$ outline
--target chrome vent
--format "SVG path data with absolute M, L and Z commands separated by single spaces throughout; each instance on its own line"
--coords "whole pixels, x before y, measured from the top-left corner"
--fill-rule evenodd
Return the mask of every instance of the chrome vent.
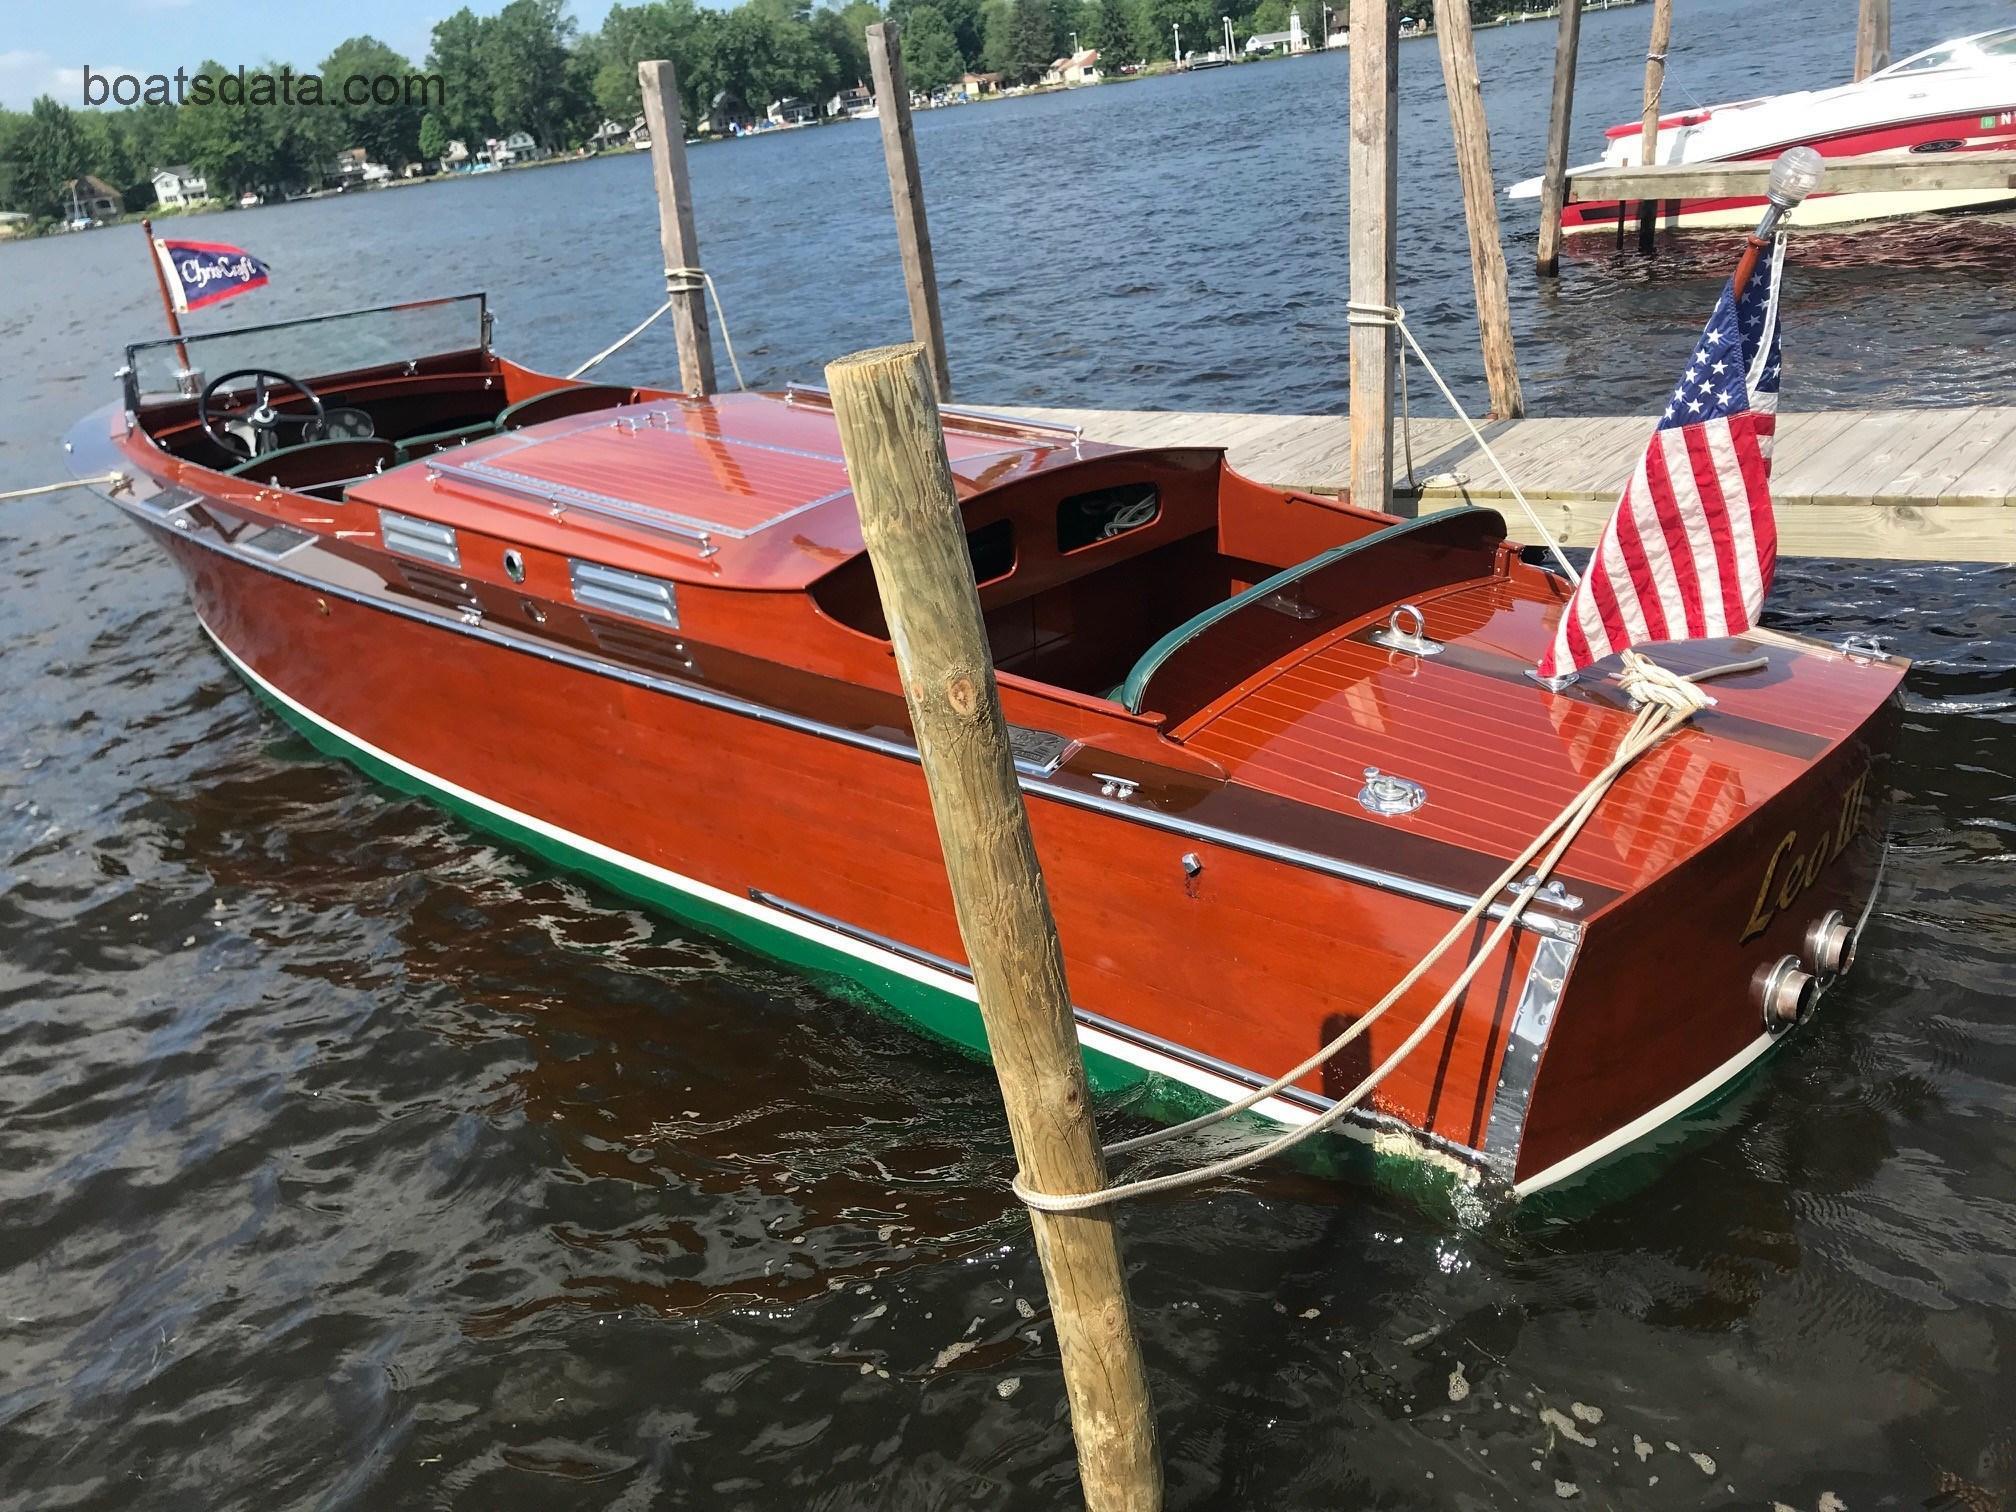
M 249 537 L 241 537 L 240 543 L 245 551 L 277 559 L 303 547 L 315 539 L 313 533 L 286 525 L 275 525 Z
M 679 624 L 674 585 L 669 581 L 586 562 L 570 559 L 569 566 L 573 597 L 579 605 L 675 627 Z
M 461 565 L 456 531 L 452 527 L 383 509 L 379 509 L 382 540 L 388 551 L 456 568 Z

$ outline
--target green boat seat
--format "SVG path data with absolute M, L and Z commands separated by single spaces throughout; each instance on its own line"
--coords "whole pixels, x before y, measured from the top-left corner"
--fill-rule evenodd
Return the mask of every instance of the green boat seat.
M 486 419 L 406 438 L 397 443 L 404 458 L 411 460 L 494 435 L 498 426 L 495 419 Z
M 498 415 L 497 426 L 498 431 L 510 431 L 553 420 L 629 404 L 635 400 L 635 388 L 610 385 L 582 384 L 551 390 L 526 398 L 508 406 Z
M 340 488 L 367 478 L 403 461 L 399 446 L 382 438 L 341 438 L 305 442 L 248 458 L 226 469 L 227 473 L 274 486 L 303 491 L 323 491 Z

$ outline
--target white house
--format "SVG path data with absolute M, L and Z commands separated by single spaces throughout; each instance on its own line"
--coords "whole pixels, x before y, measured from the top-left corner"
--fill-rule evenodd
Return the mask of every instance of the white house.
M 1277 48 L 1284 48 L 1289 54 L 1299 54 L 1310 50 L 1310 42 L 1303 28 L 1298 8 L 1290 13 L 1290 27 L 1288 31 L 1252 35 L 1245 44 L 1243 49 L 1250 54 L 1269 52 Z
M 152 183 L 157 203 L 164 207 L 180 207 L 208 197 L 207 179 L 188 164 L 166 166 L 153 174 Z
M 465 165 L 471 160 L 471 154 L 466 142 L 461 139 L 450 139 L 441 157 L 442 165 L 452 171 Z
M 551 155 L 546 149 L 542 148 L 530 134 L 522 130 L 512 132 L 492 145 L 491 159 L 500 166 L 541 161 Z
M 1097 66 L 1100 55 L 1097 49 L 1084 49 L 1069 57 L 1055 60 L 1043 76 L 1042 82 L 1047 85 L 1072 85 L 1098 83 L 1102 74 Z

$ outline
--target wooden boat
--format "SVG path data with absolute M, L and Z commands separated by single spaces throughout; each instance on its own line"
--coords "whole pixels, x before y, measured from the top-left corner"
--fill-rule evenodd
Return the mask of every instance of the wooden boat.
M 124 474 L 106 494 L 183 568 L 201 624 L 233 667 L 309 740 L 528 848 L 691 921 L 840 980 L 946 1040 L 985 1052 L 914 747 L 826 396 L 808 388 L 710 399 L 551 378 L 493 355 L 481 296 L 131 347 L 121 402 L 79 424 L 68 443 L 78 476 Z M 948 409 L 944 432 L 1039 851 L 1051 886 L 1093 1085 L 1145 1087 L 1144 1104 L 1180 1111 L 1234 1098 L 1302 1058 L 1392 987 L 1609 755 L 1632 715 L 1619 688 L 1600 676 L 1551 690 L 1528 677 L 1567 592 L 1479 508 L 1401 519 L 1243 479 L 1212 448 L 1119 449 L 1032 424 Z M 1884 850 L 1885 760 L 1904 664 L 1877 651 L 1765 634 L 1661 649 L 1677 672 L 1758 655 L 1765 668 L 1715 684 L 1716 706 L 1628 771 L 1455 1010 L 1359 1111 L 1357 1134 L 1460 1178 L 1528 1194 L 1580 1171 L 1710 1097 L 1787 1036 L 1851 962 Z M 1304 1123 L 1398 1046 L 1464 963 L 1455 951 L 1333 1066 L 1261 1104 L 1265 1118 Z M 247 379 L 221 370 L 257 363 L 312 375 Z

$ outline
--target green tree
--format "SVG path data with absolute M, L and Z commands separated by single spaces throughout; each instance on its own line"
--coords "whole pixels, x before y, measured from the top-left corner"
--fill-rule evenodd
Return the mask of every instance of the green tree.
M 1014 0 L 1009 26 L 1008 43 L 1009 56 L 1004 71 L 1018 82 L 1032 82 L 1042 76 L 1059 54 L 1057 39 L 1054 33 L 1053 17 L 1048 0 Z
M 320 70 L 335 108 L 328 112 L 341 124 L 342 147 L 365 147 L 371 160 L 398 167 L 420 155 L 419 130 L 426 103 L 406 85 L 412 62 L 376 38 L 360 36 L 341 42 L 321 64 Z M 345 96 L 345 87 L 353 78 L 374 85 L 379 96 L 352 105 Z M 388 79 L 398 81 L 397 98 L 392 89 L 380 81 Z
M 67 212 L 64 184 L 92 170 L 84 136 L 75 113 L 47 95 L 34 99 L 26 119 L 13 134 L 9 155 L 15 197 L 21 208 L 32 213 L 52 215 Z
M 421 159 L 432 162 L 437 161 L 445 154 L 449 138 L 440 118 L 431 111 L 423 115 L 418 132 L 418 146 Z
M 586 95 L 586 83 L 569 65 L 569 49 L 575 27 L 566 12 L 566 0 L 512 0 L 482 28 L 479 55 L 489 87 L 491 114 L 502 131 L 526 130 L 543 146 L 552 146 L 575 121 L 593 107 Z
M 986 71 L 1007 74 L 1012 67 L 1013 57 L 1012 37 L 1014 9 L 1013 0 L 982 0 L 982 44 L 980 56 Z
M 901 46 L 905 73 L 910 89 L 929 95 L 956 81 L 965 71 L 965 61 L 959 49 L 953 28 L 943 13 L 932 4 L 917 4 L 910 12 L 907 21 L 902 23 Z
M 477 144 L 497 132 L 485 39 L 488 23 L 465 6 L 434 26 L 426 65 L 429 72 L 439 76 L 443 83 L 442 124 L 451 137 Z

